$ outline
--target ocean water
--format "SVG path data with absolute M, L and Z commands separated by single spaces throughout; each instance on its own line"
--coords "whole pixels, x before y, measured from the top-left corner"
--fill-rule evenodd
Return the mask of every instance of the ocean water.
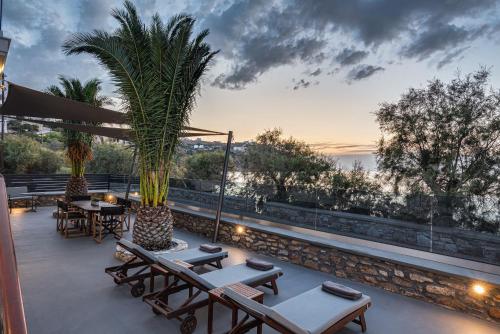
M 376 171 L 377 169 L 376 158 L 375 154 L 350 154 L 346 155 L 331 155 L 332 158 L 336 159 L 341 168 L 346 169 L 351 169 L 354 163 L 358 161 L 361 163 L 365 170 L 370 171 Z

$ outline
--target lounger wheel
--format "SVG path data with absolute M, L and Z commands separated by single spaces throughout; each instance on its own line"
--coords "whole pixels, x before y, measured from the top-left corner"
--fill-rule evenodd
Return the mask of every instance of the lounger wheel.
M 189 315 L 181 322 L 180 329 L 181 333 L 184 334 L 192 334 L 195 330 L 197 326 L 197 320 L 195 316 L 193 315 Z
M 154 307 L 152 307 L 152 310 L 155 315 L 161 315 L 161 312 L 159 311 Z
M 145 291 L 145 286 L 143 282 L 138 282 L 131 287 L 131 295 L 136 298 L 142 296 Z

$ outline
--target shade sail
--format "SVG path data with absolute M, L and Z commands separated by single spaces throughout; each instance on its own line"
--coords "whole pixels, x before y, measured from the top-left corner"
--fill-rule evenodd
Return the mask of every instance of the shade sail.
M 80 121 L 92 123 L 106 123 L 123 124 L 127 123 L 126 114 L 103 108 L 99 108 L 85 103 L 55 96 L 11 83 L 9 82 L 7 99 L 1 109 L 3 115 L 27 117 L 35 117 L 47 119 L 59 119 L 71 121 Z
M 73 124 L 60 122 L 56 122 L 32 119 L 21 119 L 25 121 L 41 124 L 51 128 L 61 128 L 103 136 L 118 139 L 129 141 L 133 141 L 133 134 L 132 130 L 124 128 L 116 128 L 79 124 Z M 194 128 L 189 127 L 185 127 L 180 137 L 194 137 L 209 136 L 226 135 L 226 133 L 217 132 L 213 131 Z M 186 129 L 192 130 L 190 132 Z
M 95 107 L 86 103 L 76 101 L 56 96 L 38 91 L 9 82 L 8 93 L 7 99 L 0 109 L 1 114 L 8 116 L 14 116 L 20 120 L 42 124 L 52 128 L 61 128 L 124 140 L 133 140 L 133 133 L 131 129 L 100 126 L 89 124 L 74 124 L 53 120 L 72 121 L 90 123 L 127 124 L 127 116 L 123 113 L 103 108 Z M 218 135 L 228 135 L 226 133 L 185 126 L 180 137 L 194 137 Z

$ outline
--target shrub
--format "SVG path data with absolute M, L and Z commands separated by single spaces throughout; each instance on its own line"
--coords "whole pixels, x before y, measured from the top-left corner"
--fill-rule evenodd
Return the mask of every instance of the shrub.
M 63 164 L 63 159 L 60 153 L 45 148 L 37 141 L 24 135 L 8 135 L 5 137 L 4 150 L 4 159 L 5 173 L 22 174 L 45 174 L 56 173 Z
M 104 143 L 100 144 L 94 145 L 93 150 L 93 159 L 87 163 L 86 170 L 87 173 L 98 173 L 121 174 L 128 174 L 130 171 L 130 166 L 132 162 L 133 151 L 126 145 L 115 143 Z

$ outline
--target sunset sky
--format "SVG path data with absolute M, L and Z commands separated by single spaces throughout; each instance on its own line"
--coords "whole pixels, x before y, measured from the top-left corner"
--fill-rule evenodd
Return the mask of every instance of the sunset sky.
M 448 80 L 460 70 L 463 74 L 485 66 L 492 69 L 492 85 L 500 90 L 500 1 L 463 0 L 451 1 L 421 0 L 415 1 L 393 0 L 317 0 L 311 1 L 233 0 L 188 1 L 138 0 L 133 2 L 146 20 L 156 11 L 166 20 L 172 15 L 181 12 L 191 14 L 198 18 L 197 28 L 210 28 L 209 41 L 213 48 L 222 50 L 205 79 L 191 123 L 195 126 L 216 130 L 233 130 L 237 141 L 250 139 L 265 129 L 280 127 L 286 134 L 307 141 L 323 152 L 349 154 L 371 152 L 380 134 L 373 113 L 382 101 L 395 101 L 408 87 L 420 87 L 433 77 Z M 12 41 L 6 69 L 7 80 L 39 90 L 57 82 L 57 75 L 74 76 L 84 80 L 97 76 L 105 82 L 105 92 L 113 96 L 113 88 L 104 70 L 89 55 L 65 56 L 61 51 L 61 43 L 74 32 L 115 28 L 109 10 L 122 5 L 120 0 L 5 0 L 3 30 Z

